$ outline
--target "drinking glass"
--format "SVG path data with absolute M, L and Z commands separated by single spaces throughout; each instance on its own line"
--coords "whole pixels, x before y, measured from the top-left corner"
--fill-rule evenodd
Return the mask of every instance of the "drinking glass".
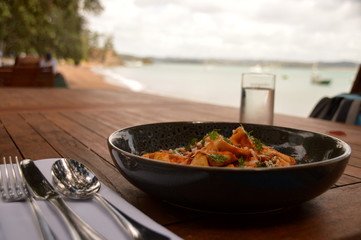
M 273 125 L 274 103 L 275 83 L 275 75 L 266 73 L 242 73 L 241 90 L 240 120 L 241 123 L 248 123 Z

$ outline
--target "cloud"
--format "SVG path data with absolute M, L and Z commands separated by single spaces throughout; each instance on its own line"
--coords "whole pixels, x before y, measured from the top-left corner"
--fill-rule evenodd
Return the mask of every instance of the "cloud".
M 116 50 L 121 53 L 128 53 L 143 56 L 172 56 L 205 58 L 258 59 L 305 60 L 311 61 L 322 60 L 336 61 L 341 60 L 351 60 L 361 62 L 361 47 L 359 43 L 361 36 L 361 1 L 355 0 L 255 0 L 251 1 L 229 0 L 214 0 L 202 1 L 180 0 L 102 0 L 105 10 L 100 16 L 86 16 L 89 22 L 89 27 L 98 32 L 113 35 Z

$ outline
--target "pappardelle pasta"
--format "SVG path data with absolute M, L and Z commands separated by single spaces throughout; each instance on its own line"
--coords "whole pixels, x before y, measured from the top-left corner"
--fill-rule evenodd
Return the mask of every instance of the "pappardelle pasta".
M 188 146 L 173 149 L 156 151 L 156 152 L 143 154 L 142 157 L 168 162 L 182 164 L 201 166 L 220 167 L 243 168 L 276 167 L 283 167 L 297 164 L 296 161 L 293 157 L 281 153 L 270 146 L 265 146 L 261 141 L 245 131 L 246 130 L 241 126 L 234 130 L 232 135 L 229 139 L 218 133 L 219 130 L 214 130 L 205 135 L 201 140 L 193 139 Z

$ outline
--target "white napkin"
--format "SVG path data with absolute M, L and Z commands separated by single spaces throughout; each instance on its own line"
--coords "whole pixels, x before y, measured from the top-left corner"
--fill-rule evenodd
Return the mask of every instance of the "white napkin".
M 9 203 L 0 201 L 0 240 L 28 239 L 40 239 L 30 207 L 27 202 L 13 202 Z M 120 227 L 116 223 L 110 215 L 99 203 L 94 200 L 76 201 L 78 200 L 70 200 L 66 202 L 78 215 L 107 239 L 127 239 L 126 235 Z M 151 219 L 126 201 L 103 184 L 99 193 L 126 214 L 144 225 L 149 227 L 154 230 L 167 236 L 172 240 L 181 239 L 173 233 L 168 230 Z M 38 203 L 48 222 L 59 239 L 71 239 L 66 227 L 58 214 L 48 202 L 39 200 Z M 46 178 L 52 183 L 50 169 L 52 165 L 57 159 L 44 159 L 35 162 Z

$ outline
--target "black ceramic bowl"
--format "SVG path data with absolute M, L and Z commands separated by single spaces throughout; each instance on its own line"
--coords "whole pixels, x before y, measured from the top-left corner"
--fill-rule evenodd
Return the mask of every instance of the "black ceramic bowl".
M 121 174 L 134 185 L 144 191 L 160 199 L 179 206 L 204 211 L 229 213 L 246 212 L 259 212 L 283 208 L 304 202 L 314 198 L 327 190 L 339 179 L 345 168 L 352 150 L 349 145 L 342 141 L 333 137 L 313 132 L 274 126 L 243 124 L 244 128 L 265 144 L 273 147 L 283 153 L 288 154 L 296 158 L 298 164 L 290 167 L 249 169 L 241 168 L 204 167 L 174 164 L 140 157 L 142 153 L 185 146 L 195 137 L 200 139 L 207 133 L 215 129 L 221 129 L 220 134 L 230 138 L 233 129 L 239 127 L 240 123 L 212 122 L 172 122 L 168 123 L 158 123 L 131 127 L 119 130 L 110 135 L 108 142 L 109 149 L 112 157 Z

